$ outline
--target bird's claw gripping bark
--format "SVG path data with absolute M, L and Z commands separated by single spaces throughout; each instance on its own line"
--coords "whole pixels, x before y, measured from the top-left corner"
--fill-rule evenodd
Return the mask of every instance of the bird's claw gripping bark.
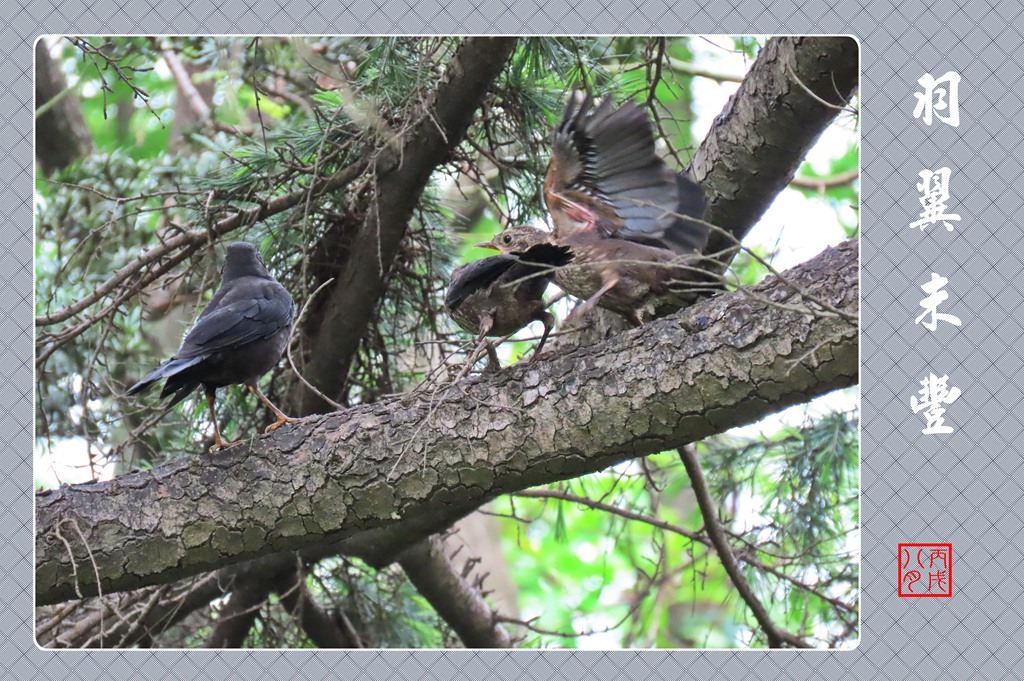
M 218 436 L 215 439 L 215 444 L 209 448 L 209 453 L 216 453 L 235 446 L 244 443 L 244 439 L 227 442 Z
M 290 423 L 295 421 L 296 419 L 280 414 L 277 421 L 271 424 L 265 428 L 264 433 L 268 434 L 275 431 L 283 425 Z

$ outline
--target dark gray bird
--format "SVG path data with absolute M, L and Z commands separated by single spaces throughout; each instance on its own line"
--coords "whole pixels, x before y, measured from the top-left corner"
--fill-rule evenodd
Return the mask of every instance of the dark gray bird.
M 460 327 L 478 336 L 478 346 L 487 337 L 503 337 L 514 333 L 534 321 L 540 321 L 544 326 L 544 332 L 534 352 L 534 357 L 540 353 L 554 323 L 554 318 L 545 308 L 543 294 L 553 276 L 554 268 L 568 262 L 567 249 L 544 243 L 531 252 L 531 262 L 525 262 L 516 255 L 503 254 L 484 258 L 459 267 L 453 274 L 445 300 L 446 309 Z M 488 343 L 488 355 L 492 367 L 497 368 L 498 360 L 493 347 Z
M 139 393 L 161 379 L 165 381 L 160 397 L 172 396 L 169 406 L 177 404 L 202 384 L 214 426 L 215 446 L 210 450 L 223 449 L 245 441 L 226 442 L 222 437 L 217 422 L 214 403 L 216 388 L 242 383 L 275 414 L 277 420 L 264 431 L 269 432 L 292 420 L 277 408 L 258 388 L 256 381 L 279 361 L 287 344 L 294 314 L 294 304 L 290 295 L 267 270 L 256 247 L 246 241 L 229 245 L 222 270 L 220 287 L 186 336 L 178 352 L 127 390 L 128 395 Z

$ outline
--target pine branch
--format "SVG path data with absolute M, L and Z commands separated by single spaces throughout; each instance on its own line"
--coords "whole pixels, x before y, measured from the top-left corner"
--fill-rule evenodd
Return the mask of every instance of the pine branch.
M 386 278 L 422 192 L 434 169 L 445 161 L 464 136 L 474 114 L 516 46 L 515 38 L 466 38 L 447 64 L 445 80 L 439 84 L 430 100 L 424 102 L 415 120 L 399 133 L 374 163 L 375 181 L 369 204 L 350 211 L 365 217 L 347 253 L 359 255 L 348 258 L 332 287 L 325 292 L 326 300 L 314 327 L 306 329 L 309 360 L 303 368 L 304 377 L 328 396 L 335 400 L 386 284 Z M 303 385 L 297 384 L 289 400 L 297 414 L 308 414 L 329 411 L 331 406 Z
M 807 152 L 852 96 L 858 84 L 858 45 L 854 39 L 846 37 L 784 37 L 769 40 L 691 161 L 691 176 L 702 185 L 708 197 L 708 221 L 724 229 L 726 234 L 713 232 L 705 253 L 724 253 L 720 258 L 725 265 L 736 255 L 734 244 L 739 243 L 784 187 L 790 183 Z
M 168 582 L 263 555 L 357 538 L 371 530 L 386 535 L 369 544 L 380 560 L 441 529 L 498 495 L 599 470 L 622 461 L 690 443 L 857 381 L 857 328 L 838 314 L 818 312 L 812 304 L 800 310 L 801 292 L 855 316 L 858 302 L 857 242 L 847 242 L 785 273 L 786 282 L 773 277 L 751 290 L 722 295 L 587 348 L 565 348 L 538 362 L 517 365 L 490 377 L 465 379 L 431 395 L 412 394 L 302 421 L 216 455 L 188 458 L 105 482 L 67 486 L 37 494 L 37 603 L 44 604 L 95 593 L 98 578 L 105 593 Z M 82 531 L 59 540 L 56 530 L 72 522 Z

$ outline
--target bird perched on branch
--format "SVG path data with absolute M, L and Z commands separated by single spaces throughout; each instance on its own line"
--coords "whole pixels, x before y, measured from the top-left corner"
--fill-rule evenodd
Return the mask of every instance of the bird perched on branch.
M 569 260 L 566 248 L 544 243 L 531 251 L 531 262 L 525 262 L 519 256 L 506 254 L 484 258 L 457 268 L 453 274 L 445 299 L 445 305 L 448 312 L 461 328 L 477 335 L 478 347 L 488 337 L 500 337 L 512 334 L 534 321 L 540 321 L 544 326 L 544 332 L 533 354 L 538 356 L 554 324 L 554 318 L 545 308 L 543 295 L 554 274 L 554 268 L 564 264 Z M 490 364 L 495 369 L 498 365 L 498 358 L 492 345 L 488 343 L 487 348 Z
M 242 383 L 273 412 L 277 420 L 264 431 L 269 432 L 292 420 L 277 408 L 258 388 L 256 381 L 279 361 L 287 344 L 294 314 L 294 306 L 291 296 L 267 270 L 256 247 L 246 241 L 229 245 L 222 270 L 220 287 L 186 336 L 178 352 L 127 390 L 127 395 L 133 395 L 149 388 L 153 383 L 164 380 L 160 398 L 172 396 L 169 406 L 177 404 L 202 384 L 214 427 L 215 444 L 211 451 L 237 445 L 245 440 L 228 442 L 223 439 L 217 421 L 215 407 L 216 388 Z
M 571 99 L 561 122 L 553 133 L 551 157 L 544 182 L 544 195 L 554 228 L 552 234 L 530 227 L 510 227 L 487 244 L 505 254 L 520 254 L 544 242 L 568 248 L 573 262 L 555 273 L 555 282 L 567 292 L 586 301 L 573 314 L 583 316 L 597 304 L 623 315 L 634 324 L 641 324 L 645 312 L 652 308 L 681 307 L 694 301 L 702 272 L 697 266 L 708 239 L 709 228 L 699 221 L 705 213 L 705 197 L 700 187 L 682 173 L 674 173 L 656 153 L 653 127 L 644 111 L 631 102 L 615 109 L 609 97 L 595 109 L 589 92 L 577 109 Z
M 584 230 L 560 239 L 549 232 L 531 226 L 517 226 L 508 228 L 480 247 L 493 249 L 507 255 L 514 255 L 527 264 L 541 248 L 556 246 L 566 250 L 565 263 L 553 272 L 555 282 L 561 289 L 585 301 L 572 313 L 579 318 L 598 305 L 622 315 L 634 325 L 642 324 L 644 312 L 649 308 L 668 306 L 678 308 L 695 302 L 700 287 L 693 283 L 700 271 L 694 265 L 695 258 L 684 258 L 667 249 L 632 242 L 622 239 L 601 237 L 594 230 Z

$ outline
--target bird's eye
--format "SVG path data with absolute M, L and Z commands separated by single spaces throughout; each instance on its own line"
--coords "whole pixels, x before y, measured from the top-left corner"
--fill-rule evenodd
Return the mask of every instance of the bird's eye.
M 502 241 L 505 245 L 510 244 L 512 240 L 512 236 L 507 234 L 502 237 Z

